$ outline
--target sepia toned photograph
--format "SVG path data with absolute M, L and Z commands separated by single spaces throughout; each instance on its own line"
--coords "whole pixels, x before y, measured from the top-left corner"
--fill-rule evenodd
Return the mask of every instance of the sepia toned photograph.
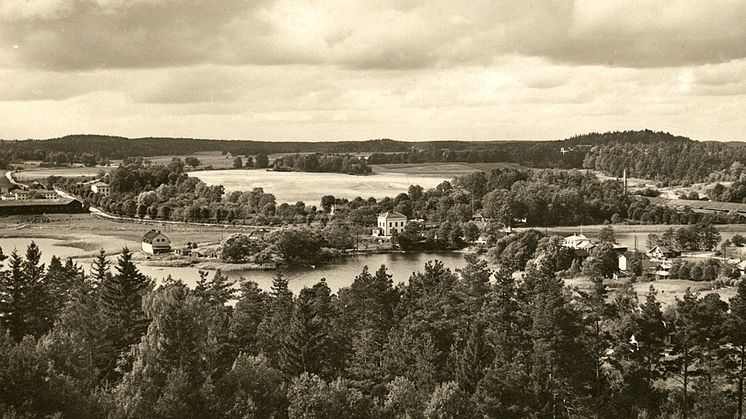
M 746 367 L 746 0 L 463 0 L 0 0 L 0 418 L 213 419 L 743 419 Z

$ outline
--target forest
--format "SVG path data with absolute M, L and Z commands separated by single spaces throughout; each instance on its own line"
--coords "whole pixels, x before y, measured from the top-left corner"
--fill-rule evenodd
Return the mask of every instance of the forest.
M 629 176 L 660 181 L 664 184 L 688 184 L 707 181 L 712 175 L 729 170 L 734 163 L 746 161 L 746 147 L 743 143 L 701 142 L 664 133 L 656 133 L 648 130 L 615 133 L 595 134 L 573 137 L 572 141 L 596 144 L 587 151 L 583 163 L 583 167 L 599 170 L 613 176 L 621 176 L 625 167 Z
M 86 274 L 71 260 L 52 259 L 46 267 L 34 243 L 21 255 L 0 256 L 7 267 L 0 269 L 0 410 L 3 417 L 234 418 L 612 418 L 651 417 L 724 418 L 741 417 L 746 339 L 746 281 L 739 282 L 737 295 L 727 303 L 715 293 L 702 296 L 688 292 L 669 306 L 662 307 L 652 282 L 648 294 L 638 297 L 629 284 L 609 290 L 596 263 L 588 266 L 593 286 L 585 290 L 565 287 L 557 271 L 565 256 L 558 237 L 540 239 L 521 276 L 515 276 L 511 264 L 498 264 L 494 270 L 474 255 L 467 256 L 467 266 L 455 272 L 436 260 L 428 263 L 405 282 L 388 274 L 385 265 L 372 271 L 365 267 L 349 286 L 333 293 L 323 279 L 293 295 L 283 274 L 278 271 L 268 292 L 247 280 L 235 284 L 220 273 L 204 274 L 192 289 L 174 277 L 157 284 L 139 272 L 126 249 L 114 259 L 101 251 Z
M 342 155 L 338 154 L 326 154 L 314 153 L 312 154 L 300 154 L 286 155 L 275 158 L 272 165 L 274 171 L 324 172 L 351 174 L 352 175 L 364 175 L 371 174 L 372 170 L 368 164 L 365 158 L 358 157 L 347 154 Z
M 130 138 L 89 135 L 75 135 L 46 140 L 0 140 L 0 168 L 8 167 L 14 162 L 39 159 L 43 165 L 62 166 L 78 163 L 91 166 L 107 164 L 111 159 L 173 155 L 173 150 L 178 150 L 181 155 L 209 151 L 247 157 L 283 153 L 315 153 L 318 159 L 325 157 L 332 161 L 342 158 L 345 153 L 371 153 L 366 164 L 449 162 L 502 162 L 519 164 L 530 168 L 595 169 L 612 176 L 621 176 L 625 167 L 630 176 L 655 180 L 667 184 L 687 184 L 715 179 L 726 180 L 738 180 L 727 174 L 733 165 L 746 160 L 746 147 L 743 143 L 707 142 L 697 141 L 663 132 L 642 130 L 584 134 L 562 140 L 542 141 L 434 141 L 410 142 L 387 139 L 333 142 L 282 142 L 239 140 L 216 140 L 181 138 Z M 278 170 L 317 171 L 324 166 L 297 164 L 297 157 L 282 157 Z M 351 170 L 334 169 L 342 173 L 367 171 L 364 167 Z

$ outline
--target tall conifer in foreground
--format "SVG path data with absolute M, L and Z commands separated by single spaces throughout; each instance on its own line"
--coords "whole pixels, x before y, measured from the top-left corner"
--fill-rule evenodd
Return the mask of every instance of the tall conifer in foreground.
M 148 327 L 148 320 L 142 308 L 142 295 L 152 287 L 152 281 L 138 271 L 132 260 L 132 255 L 128 248 L 124 248 L 118 260 L 115 275 L 105 277 L 100 286 L 100 303 L 102 314 L 109 325 L 105 332 L 109 338 L 113 351 L 111 359 L 113 367 L 117 357 L 132 344 L 137 343 Z

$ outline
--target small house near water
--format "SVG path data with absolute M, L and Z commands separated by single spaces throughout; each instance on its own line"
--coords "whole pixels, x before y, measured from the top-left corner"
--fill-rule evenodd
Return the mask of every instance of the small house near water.
M 142 251 L 149 254 L 171 253 L 171 245 L 170 241 L 161 231 L 153 229 L 146 233 L 143 237 L 141 245 Z

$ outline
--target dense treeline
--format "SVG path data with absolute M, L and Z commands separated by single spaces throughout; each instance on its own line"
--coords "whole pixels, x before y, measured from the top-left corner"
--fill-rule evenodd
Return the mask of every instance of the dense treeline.
M 361 141 L 323 142 L 285 142 L 159 138 L 129 138 L 88 135 L 69 136 L 50 140 L 0 141 L 0 163 L 27 160 L 40 160 L 50 165 L 61 165 L 80 163 L 88 165 L 105 164 L 111 159 L 123 159 L 128 157 L 170 155 L 176 150 L 181 154 L 215 151 L 248 156 L 284 153 L 372 153 L 367 164 L 443 162 L 508 162 L 536 168 L 588 168 L 600 170 L 614 176 L 620 176 L 626 167 L 630 176 L 646 178 L 675 183 L 689 183 L 707 180 L 735 180 L 727 175 L 733 164 L 746 159 L 746 147 L 739 143 L 701 142 L 663 132 L 643 130 L 585 134 L 558 141 L 443 141 L 405 142 L 386 139 Z M 281 166 L 298 170 L 294 162 Z
M 746 147 L 739 143 L 700 142 L 664 133 L 646 130 L 644 131 L 630 131 L 599 134 L 590 134 L 573 138 L 574 140 L 586 143 L 597 143 L 585 155 L 583 167 L 604 171 L 613 176 L 620 176 L 626 167 L 629 176 L 663 181 L 665 183 L 688 184 L 708 180 L 713 173 L 728 170 L 736 162 L 746 161 Z
M 565 142 L 557 141 L 545 141 L 543 142 L 507 142 L 491 143 L 484 147 L 472 147 L 468 149 L 413 149 L 405 153 L 374 153 L 369 156 L 368 164 L 416 163 L 439 162 L 454 162 L 487 163 L 503 162 L 520 164 L 527 167 L 542 168 L 581 168 L 585 153 L 581 150 L 574 150 L 565 154 L 560 152 Z
M 201 418 L 233 417 L 466 418 L 520 417 L 611 418 L 650 417 L 731 418 L 741 406 L 746 348 L 746 282 L 742 281 L 729 305 L 715 293 L 702 297 L 688 292 L 664 311 L 652 286 L 641 304 L 630 285 L 617 288 L 612 299 L 598 270 L 589 270 L 593 284 L 588 290 L 567 289 L 555 272 L 566 264 L 557 238 L 541 239 L 518 280 L 509 264 L 500 264 L 495 272 L 473 255 L 458 274 L 433 261 L 398 286 L 383 266 L 374 273 L 365 268 L 350 285 L 334 294 L 323 280 L 293 296 L 285 278 L 278 272 L 268 293 L 250 281 L 242 281 L 238 292 L 222 274 L 203 275 L 193 289 L 172 278 L 157 286 L 138 272 L 125 249 L 112 270 L 103 251 L 87 276 L 72 262 L 55 259 L 45 268 L 35 245 L 29 246 L 24 259 L 14 251 L 0 275 L 0 411 L 5 416 Z
M 322 172 L 341 173 L 357 175 L 365 175 L 371 173 L 371 169 L 364 158 L 354 156 L 347 154 L 325 154 L 316 153 L 312 154 L 296 154 L 277 157 L 272 164 L 273 170 L 278 171 Z

